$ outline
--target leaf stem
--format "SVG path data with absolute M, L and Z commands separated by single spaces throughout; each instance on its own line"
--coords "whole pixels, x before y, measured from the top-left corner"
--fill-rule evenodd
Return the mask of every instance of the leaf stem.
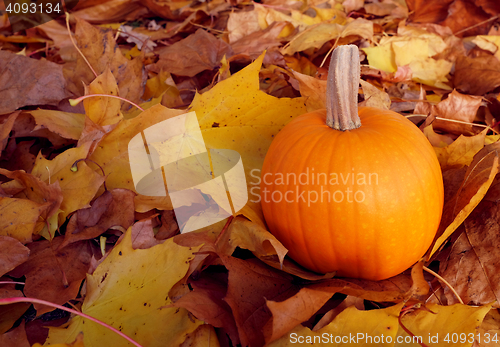
M 142 111 L 144 111 L 144 109 L 135 103 L 127 99 L 118 96 L 105 94 L 88 94 L 75 99 L 69 99 L 69 102 L 71 106 L 75 106 L 85 99 L 92 97 L 104 97 L 115 98 L 129 103 L 137 108 Z
M 461 298 L 454 288 L 441 276 L 435 272 L 424 266 L 423 269 L 424 270 L 437 278 L 445 284 L 452 292 L 456 297 L 461 304 L 464 304 L 463 300 Z
M 333 52 L 330 63 L 327 80 L 327 88 L 326 103 L 327 115 L 326 124 L 334 129 L 343 131 L 357 129 L 361 124 L 358 114 L 358 92 L 360 77 L 360 66 L 358 48 L 354 45 L 344 45 L 336 48 Z

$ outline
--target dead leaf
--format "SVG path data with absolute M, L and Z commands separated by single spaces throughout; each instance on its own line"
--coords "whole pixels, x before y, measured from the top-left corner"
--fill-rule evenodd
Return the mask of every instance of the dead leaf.
M 296 285 L 293 285 L 291 276 L 278 271 L 264 265 L 261 262 L 249 260 L 245 261 L 231 257 L 221 255 L 222 260 L 229 272 L 228 288 L 225 300 L 231 308 L 238 328 L 239 336 L 242 345 L 249 346 L 263 346 L 265 342 L 262 329 L 271 317 L 271 313 L 266 304 L 266 300 L 277 300 L 284 299 L 296 293 L 298 289 Z
M 28 258 L 30 251 L 27 247 L 23 246 L 19 241 L 11 237 L 5 236 L 0 236 L 0 249 L 2 249 L 2 253 L 0 253 L 0 276 L 2 276 L 19 265 L 25 262 Z
M 44 300 L 61 305 L 70 300 L 75 299 L 80 289 L 81 284 L 85 277 L 90 264 L 90 259 L 93 253 L 93 248 L 89 242 L 79 242 L 68 246 L 62 251 L 55 251 L 64 238 L 56 237 L 51 241 L 41 241 L 30 243 L 26 246 L 30 249 L 30 255 L 29 259 L 8 274 L 18 278 L 26 275 L 24 291 L 26 296 Z M 34 305 L 38 315 L 48 312 L 54 309 L 45 305 L 35 304 Z
M 234 251 L 238 247 L 252 251 L 257 257 L 277 254 L 281 264 L 288 250 L 268 231 L 259 225 L 237 216 L 232 222 L 228 229 L 218 241 L 216 246 L 219 254 L 224 254 L 230 256 Z
M 453 341 L 453 335 L 457 336 L 474 336 L 478 327 L 490 309 L 490 305 L 478 307 L 472 307 L 465 305 L 457 304 L 450 306 L 442 306 L 434 304 L 425 304 L 426 309 L 420 309 L 404 315 L 401 319 L 402 323 L 413 335 L 421 337 L 421 342 L 429 346 L 449 346 L 451 341 Z M 408 346 L 417 347 L 422 345 L 412 338 L 399 326 L 398 335 L 405 343 L 397 344 L 400 346 Z M 472 341 L 468 339 L 462 340 L 455 339 L 454 346 L 470 346 Z M 450 343 L 445 340 L 448 335 Z
M 436 105 L 432 107 L 432 114 L 444 118 L 469 123 L 473 123 L 479 108 L 482 102 L 482 97 L 467 95 L 459 93 L 454 89 L 445 100 L 441 101 Z M 440 120 L 441 119 L 436 119 L 433 123 L 434 128 L 437 130 L 445 131 L 449 133 L 465 134 L 475 133 L 472 125 L 468 125 Z
M 459 56 L 456 63 L 453 81 L 455 88 L 463 92 L 480 96 L 500 86 L 500 61 L 496 58 L 492 56 L 482 56 L 474 58 L 463 56 Z
M 33 59 L 15 54 L 3 49 L 0 53 L 0 85 L 2 85 L 2 89 L 0 93 L 0 114 L 10 113 L 21 107 L 32 105 L 56 105 L 62 100 L 72 95 L 66 90 L 66 82 L 63 76 L 62 66 L 51 62 Z
M 495 150 L 494 152 L 480 153 L 474 158 L 474 162 L 470 165 L 466 173 L 461 187 L 450 201 L 446 202 L 443 209 L 442 219 L 437 233 L 435 241 L 430 251 L 427 255 L 427 261 L 439 249 L 448 238 L 463 222 L 482 200 L 492 183 L 498 171 L 498 154 Z
M 3 150 L 6 148 L 9 138 L 9 136 L 15 121 L 20 112 L 18 111 L 19 112 L 14 112 L 9 115 L 5 121 L 1 124 L 0 129 L 0 154 L 1 156 Z
M 443 171 L 455 168 L 459 168 L 465 166 L 469 166 L 475 156 L 484 146 L 486 131 L 484 131 L 474 136 L 467 137 L 462 135 L 455 140 L 454 142 L 447 146 L 442 148 L 434 148 Z
M 293 71 L 294 77 L 298 80 L 300 88 L 300 92 L 302 96 L 307 98 L 306 101 L 307 111 L 310 112 L 320 109 L 326 108 L 326 81 L 315 78 L 295 71 Z
M 150 70 L 158 73 L 161 70 L 177 75 L 191 77 L 205 70 L 212 70 L 219 66 L 223 56 L 230 57 L 233 53 L 231 47 L 226 43 L 203 30 L 199 29 L 193 35 L 172 45 L 159 50 L 160 60 L 156 63 L 150 66 Z
M 500 294 L 500 288 L 497 268 L 499 256 L 498 252 L 500 240 L 500 225 L 497 219 L 498 213 L 498 207 L 496 203 L 488 202 L 482 202 L 464 223 L 465 227 L 465 232 L 461 234 L 452 246 L 449 258 L 440 264 L 440 273 L 458 293 L 466 304 L 479 305 L 485 305 L 495 301 L 499 302 Z M 445 293 L 449 305 L 459 302 L 446 286 Z M 498 306 L 497 302 L 494 306 Z
M 75 140 L 79 139 L 84 126 L 85 115 L 77 113 L 73 113 L 51 110 L 38 109 L 38 110 L 28 112 L 34 117 L 37 125 L 34 129 L 35 130 L 46 128 L 62 137 Z
M 78 210 L 71 218 L 66 230 L 64 241 L 59 245 L 59 250 L 74 242 L 96 238 L 112 227 L 120 227 L 125 230 L 132 225 L 134 218 L 134 198 L 136 194 L 130 190 L 122 189 L 115 189 L 105 192 L 94 201 L 92 207 Z
M 82 308 L 83 312 L 109 324 L 120 330 L 141 344 L 150 347 L 170 345 L 177 346 L 183 342 L 188 334 L 194 331 L 203 323 L 191 316 L 186 310 L 173 307 L 164 307 L 172 303 L 168 293 L 172 286 L 184 277 L 194 253 L 197 249 L 178 246 L 170 239 L 159 245 L 144 250 L 140 249 L 133 250 L 130 227 L 124 237 L 92 274 L 87 277 L 87 293 Z M 83 332 L 85 347 L 95 347 L 104 345 L 115 346 L 124 344 L 123 338 L 103 327 L 75 315 L 67 328 L 50 328 L 47 344 L 63 341 L 73 341 L 79 332 Z
M 23 319 L 19 326 L 1 335 L 0 336 L 0 344 L 4 347 L 31 347 L 27 337 L 25 327 L 25 323 Z
M 115 77 L 121 97 L 137 103 L 140 102 L 146 77 L 141 57 L 128 60 L 121 52 L 113 38 L 112 32 L 97 28 L 83 20 L 76 17 L 77 24 L 76 27 L 75 38 L 82 53 L 97 74 L 102 74 L 105 70 L 109 68 Z M 89 85 L 96 77 L 82 57 L 78 54 L 76 67 L 73 69 L 65 69 L 65 75 L 70 83 L 68 87 L 75 95 L 83 95 L 84 93 L 82 82 Z M 125 105 L 128 109 L 131 105 Z

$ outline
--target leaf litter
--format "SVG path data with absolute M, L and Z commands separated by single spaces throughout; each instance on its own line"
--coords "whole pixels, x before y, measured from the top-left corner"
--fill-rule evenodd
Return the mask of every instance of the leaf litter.
M 458 333 L 473 336 L 460 346 L 488 346 L 484 337 L 500 334 L 498 262 L 498 125 L 500 117 L 499 5 L 495 1 L 388 0 L 383 2 L 345 1 L 263 1 L 259 3 L 216 0 L 208 2 L 112 1 L 96 2 L 82 1 L 68 16 L 13 34 L 4 9 L 0 3 L 0 123 L 0 298 L 27 297 L 69 305 L 116 328 L 144 346 L 212 345 L 231 346 L 282 346 L 329 337 L 354 335 L 391 337 L 393 346 L 398 337 L 422 336 L 424 340 L 411 345 L 444 345 L 442 338 Z M 379 282 L 337 277 L 333 274 L 317 274 L 303 269 L 286 256 L 287 249 L 267 231 L 258 200 L 258 173 L 273 137 L 295 116 L 324 107 L 326 62 L 333 47 L 354 42 L 362 50 L 362 79 L 359 95 L 360 104 L 396 110 L 416 123 L 434 146 L 442 168 L 445 186 L 445 208 L 437 237 L 423 260 L 398 276 Z M 128 141 L 141 130 L 189 111 L 195 110 L 207 148 L 228 148 L 240 153 L 244 166 L 250 202 L 232 219 L 180 236 L 169 196 L 138 195 L 132 180 L 128 157 Z M 72 346 L 129 345 L 123 338 L 77 315 L 68 316 L 46 305 L 18 303 L 0 306 L 1 346 Z M 73 107 L 68 100 L 91 94 L 83 103 Z M 439 334 L 441 341 L 425 340 Z

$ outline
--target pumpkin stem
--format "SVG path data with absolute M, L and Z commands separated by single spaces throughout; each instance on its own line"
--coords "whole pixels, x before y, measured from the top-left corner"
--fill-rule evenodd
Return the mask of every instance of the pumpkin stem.
M 326 124 L 334 129 L 343 131 L 355 129 L 361 126 L 360 119 L 358 115 L 358 92 L 360 77 L 360 66 L 358 48 L 354 45 L 344 45 L 338 47 L 333 51 L 329 68 L 327 79 L 327 86 L 326 105 L 327 113 Z

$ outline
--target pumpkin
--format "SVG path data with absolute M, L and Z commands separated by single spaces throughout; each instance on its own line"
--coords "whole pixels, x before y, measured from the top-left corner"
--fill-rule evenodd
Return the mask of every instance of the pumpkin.
M 263 213 L 270 231 L 289 250 L 288 255 L 303 267 L 319 273 L 336 272 L 337 276 L 379 280 L 395 276 L 408 268 L 422 257 L 433 241 L 441 218 L 444 195 L 442 174 L 435 152 L 425 136 L 414 124 L 398 113 L 369 107 L 358 108 L 357 99 L 360 78 L 358 49 L 355 45 L 339 46 L 332 55 L 327 84 L 327 108 L 299 116 L 286 125 L 275 137 L 266 155 L 262 169 L 260 191 Z

